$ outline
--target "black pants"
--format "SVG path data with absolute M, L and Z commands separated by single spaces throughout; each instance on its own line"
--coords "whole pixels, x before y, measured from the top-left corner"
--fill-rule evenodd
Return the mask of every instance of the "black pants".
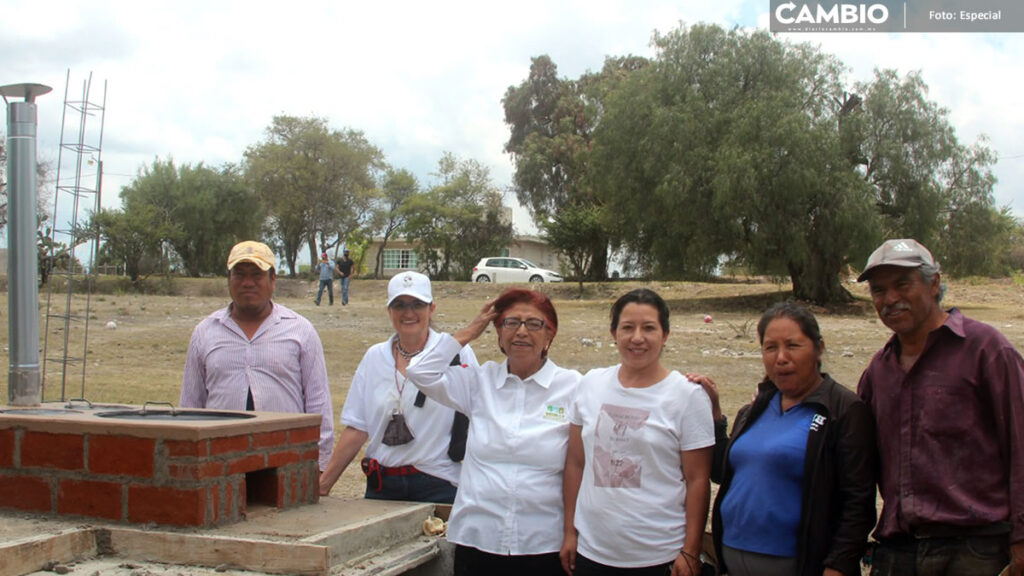
M 561 568 L 558 552 L 534 555 L 500 555 L 487 553 L 472 547 L 456 545 L 454 560 L 454 576 L 565 576 Z

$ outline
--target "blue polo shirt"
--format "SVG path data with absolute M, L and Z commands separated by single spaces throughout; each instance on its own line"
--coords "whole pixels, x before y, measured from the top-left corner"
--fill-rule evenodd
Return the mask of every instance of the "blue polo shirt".
M 733 444 L 729 454 L 729 463 L 735 472 L 721 506 L 724 545 L 735 549 L 782 557 L 795 557 L 797 552 L 797 534 L 801 515 L 804 468 L 808 437 L 812 420 L 815 414 L 813 407 L 801 404 L 783 412 L 781 408 L 781 394 L 776 393 L 764 411 Z

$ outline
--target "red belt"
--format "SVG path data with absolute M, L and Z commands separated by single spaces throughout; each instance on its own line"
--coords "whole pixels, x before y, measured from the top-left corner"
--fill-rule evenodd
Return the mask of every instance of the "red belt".
M 368 458 L 361 459 L 361 466 L 363 473 L 371 480 L 371 485 L 375 491 L 381 491 L 383 487 L 382 476 L 405 476 L 421 473 L 418 469 L 413 466 L 386 467 L 381 465 L 376 459 Z
M 413 466 L 409 465 L 408 466 L 392 467 L 388 467 L 380 466 L 381 473 L 385 476 L 404 476 L 421 473 L 418 469 Z

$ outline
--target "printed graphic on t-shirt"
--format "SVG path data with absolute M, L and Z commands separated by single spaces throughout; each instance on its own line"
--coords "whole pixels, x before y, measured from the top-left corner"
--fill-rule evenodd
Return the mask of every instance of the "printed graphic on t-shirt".
M 639 453 L 634 447 L 641 437 L 642 431 L 650 415 L 649 411 L 645 410 L 608 404 L 603 404 L 596 422 L 593 459 L 594 479 L 595 487 L 619 487 L 638 488 L 642 486 L 642 462 Z

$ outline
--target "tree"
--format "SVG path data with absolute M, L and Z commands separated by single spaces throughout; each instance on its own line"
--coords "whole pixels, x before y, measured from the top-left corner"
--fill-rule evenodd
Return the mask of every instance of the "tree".
M 581 295 L 583 290 L 583 282 L 590 267 L 593 254 L 592 247 L 600 242 L 606 242 L 608 227 L 605 222 L 606 218 L 601 208 L 596 205 L 577 205 L 564 207 L 550 220 L 542 225 L 543 236 L 548 245 L 558 250 L 568 261 L 573 272 L 572 276 L 578 281 Z
M 437 176 L 440 181 L 425 193 L 412 195 L 406 202 L 403 210 L 407 218 L 405 229 L 407 239 L 415 243 L 421 264 L 432 278 L 439 280 L 468 278 L 472 268 L 482 255 L 495 252 L 507 246 L 513 238 L 513 227 L 504 214 L 500 192 L 494 188 L 487 168 L 473 160 L 460 160 L 446 152 L 439 162 Z
M 224 273 L 226 256 L 232 246 L 239 241 L 257 237 L 263 218 L 255 193 L 246 185 L 235 166 L 227 165 L 219 169 L 208 168 L 204 164 L 175 166 L 173 160 L 162 161 L 156 158 L 151 165 L 140 170 L 139 174 L 120 194 L 124 213 L 130 214 L 145 207 L 151 207 L 166 235 L 163 240 L 171 247 L 189 276 Z M 139 216 L 148 219 L 148 211 Z
M 617 240 L 634 260 L 656 277 L 704 278 L 713 274 L 725 259 L 743 263 L 755 272 L 791 277 L 795 296 L 821 303 L 850 298 L 839 282 L 839 270 L 871 245 L 873 220 L 868 196 L 841 153 L 837 99 L 841 97 L 840 64 L 811 46 L 779 42 L 766 32 L 727 31 L 716 26 L 700 25 L 654 36 L 658 57 L 648 66 L 626 77 L 604 101 L 605 114 L 595 133 L 591 164 L 604 210 L 616 217 Z
M 94 216 L 94 224 L 103 242 L 100 251 L 100 262 L 124 263 L 126 271 L 132 283 L 137 284 L 147 269 L 144 265 L 146 261 L 159 262 L 164 239 L 169 232 L 156 207 L 146 204 L 141 204 L 128 211 L 104 209 Z
M 407 202 L 414 196 L 419 193 L 419 185 L 412 173 L 404 169 L 398 170 L 387 168 L 381 187 L 382 194 L 375 200 L 373 227 L 382 237 L 382 242 L 377 254 L 374 269 L 374 278 L 381 278 L 383 269 L 383 255 L 390 239 L 403 228 L 408 218 L 408 214 L 404 208 Z
M 357 229 L 369 225 L 372 215 L 371 204 L 375 194 L 375 175 L 383 166 L 382 153 L 368 142 L 361 132 L 352 130 L 332 130 L 324 118 L 308 117 L 276 116 L 266 131 L 264 140 L 248 148 L 245 154 L 245 175 L 261 199 L 270 219 L 270 228 L 276 238 L 275 245 L 283 252 L 291 273 L 295 276 L 298 251 L 303 244 L 307 246 L 311 262 L 317 261 L 320 250 L 338 244 Z
M 518 86 L 508 88 L 503 99 L 506 123 L 510 128 L 510 137 L 505 147 L 515 163 L 513 179 L 518 200 L 529 209 L 535 222 L 540 226 L 559 220 L 561 210 L 575 211 L 576 215 L 566 215 L 563 220 L 575 219 L 581 213 L 591 213 L 599 202 L 589 177 L 590 157 L 594 130 L 599 125 L 603 111 L 602 99 L 622 78 L 646 65 L 646 59 L 631 57 L 607 59 L 601 73 L 589 73 L 574 81 L 557 77 L 557 66 L 546 54 L 532 59 L 529 77 Z M 570 258 L 587 265 L 579 275 L 596 281 L 606 278 L 609 230 L 590 228 L 578 231 L 583 235 L 572 240 L 563 232 L 558 237 L 574 246 L 574 251 L 588 250 L 589 255 L 575 254 Z

